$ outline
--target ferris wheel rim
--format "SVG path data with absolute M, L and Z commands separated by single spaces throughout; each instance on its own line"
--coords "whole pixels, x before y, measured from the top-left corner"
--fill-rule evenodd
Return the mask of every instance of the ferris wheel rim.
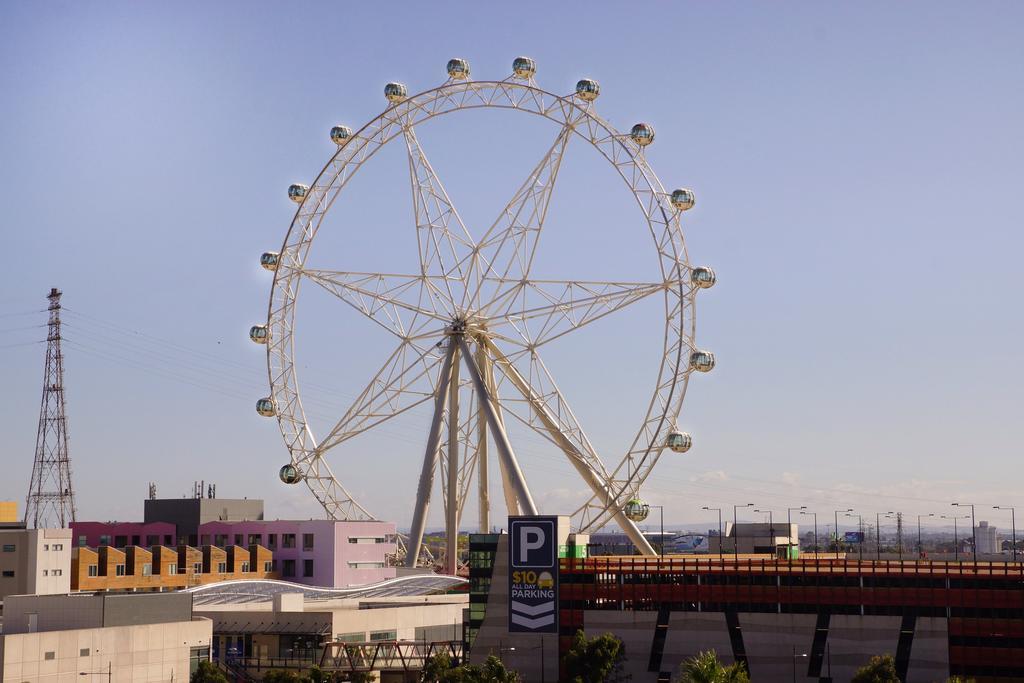
M 640 149 L 632 148 L 624 135 L 595 113 L 590 103 L 579 104 L 572 95 L 562 96 L 543 90 L 530 81 L 451 81 L 408 97 L 405 101 L 392 105 L 366 123 L 330 159 L 317 176 L 311 188 L 322 188 L 311 211 L 303 211 L 313 197 L 307 195 L 296 211 L 283 242 L 280 255 L 283 260 L 291 249 L 302 256 L 299 264 L 304 264 L 321 223 L 351 177 L 381 148 L 401 135 L 400 130 L 382 138 L 358 163 L 354 171 L 337 184 L 351 162 L 351 158 L 339 166 L 335 163 L 356 140 L 362 140 L 364 149 L 374 141 L 367 131 L 382 130 L 384 120 L 393 126 L 401 114 L 410 114 L 453 95 L 490 90 L 492 98 L 499 90 L 509 98 L 505 103 L 483 101 L 440 108 L 408 125 L 414 127 L 439 116 L 465 110 L 486 108 L 524 111 L 567 126 L 567 122 L 549 114 L 555 108 L 575 114 L 579 121 L 570 128 L 576 136 L 584 138 L 613 164 L 642 208 L 643 204 L 635 185 L 642 179 L 654 199 L 654 210 L 661 212 L 671 254 L 671 269 L 666 273 L 666 263 L 650 213 L 643 211 L 658 252 L 663 279 L 675 271 L 677 288 L 665 292 L 666 318 L 662 357 L 657 375 L 658 384 L 646 411 L 645 421 L 627 452 L 609 471 L 617 485 L 612 497 L 626 501 L 646 479 L 664 451 L 663 435 L 676 424 L 691 370 L 682 358 L 685 352 L 695 350 L 695 294 L 693 287 L 684 287 L 682 273 L 692 270 L 678 216 L 666 203 L 667 193 Z M 273 399 L 279 403 L 277 418 L 294 466 L 303 461 L 296 457 L 296 450 L 305 455 L 318 450 L 301 399 L 292 338 L 298 297 L 298 278 L 293 291 L 285 295 L 283 305 L 275 306 L 282 283 L 280 269 L 275 272 L 268 310 L 268 328 L 284 331 L 275 344 L 268 344 L 268 375 Z M 631 182 L 613 158 L 604 152 L 592 136 L 585 136 L 576 125 L 583 122 L 604 131 L 641 174 Z M 351 512 L 367 519 L 374 517 L 348 493 L 331 471 L 327 460 L 316 455 L 316 466 L 322 466 Z M 533 110 L 514 103 L 511 91 L 523 91 L 538 101 L 549 100 L 548 110 Z M 610 516 L 605 509 L 579 525 L 582 530 L 602 526 Z M 647 432 L 654 435 L 641 450 L 637 448 L 653 415 L 657 424 Z M 573 513 L 573 518 L 584 518 L 596 498 L 592 497 Z M 678 326 L 673 330 L 673 296 L 677 296 Z M 306 477 L 306 483 L 325 507 L 324 490 L 318 493 Z M 306 231 L 308 239 L 294 242 L 295 230 Z M 673 331 L 679 341 L 671 348 Z M 296 445 L 308 439 L 312 447 Z M 624 466 L 627 470 L 626 479 L 620 478 Z M 285 422 L 291 423 L 291 431 L 285 429 Z M 274 366 L 274 355 L 282 362 Z M 656 409 L 660 397 L 663 409 Z

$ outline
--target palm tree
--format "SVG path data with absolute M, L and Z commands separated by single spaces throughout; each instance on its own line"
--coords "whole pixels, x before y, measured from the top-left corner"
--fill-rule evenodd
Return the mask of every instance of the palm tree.
M 727 666 L 720 662 L 715 651 L 702 652 L 684 662 L 681 667 L 681 683 L 749 683 L 749 678 L 744 664 L 739 662 Z

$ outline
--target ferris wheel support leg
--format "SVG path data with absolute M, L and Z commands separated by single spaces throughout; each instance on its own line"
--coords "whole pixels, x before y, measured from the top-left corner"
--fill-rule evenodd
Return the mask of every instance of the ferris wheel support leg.
M 622 507 L 596 472 L 587 463 L 578 449 L 563 433 L 555 419 L 508 358 L 488 339 L 486 343 L 489 351 L 505 370 L 505 374 L 532 407 L 555 442 L 564 451 L 572 465 L 608 509 L 615 509 L 614 518 L 642 555 L 653 556 L 657 554 L 649 542 L 634 523 L 625 516 Z
M 420 552 L 439 451 L 441 433 L 445 408 L 447 402 L 455 348 L 455 344 L 449 343 L 445 358 L 442 364 L 438 380 L 433 417 L 428 435 L 427 445 L 417 491 L 416 501 L 405 561 L 406 567 L 415 567 Z
M 459 486 L 458 480 L 460 455 L 459 450 L 460 426 L 459 405 L 459 386 L 460 374 L 459 363 L 460 349 L 455 346 L 451 362 L 448 395 L 449 404 L 448 425 L 448 472 L 446 520 L 446 547 L 445 570 L 450 575 L 455 575 L 458 568 L 458 533 L 459 521 L 458 508 Z
M 489 395 L 493 399 L 499 423 L 504 427 L 504 420 L 494 377 L 493 364 L 485 348 L 482 348 L 484 362 L 481 366 L 488 389 Z M 504 459 L 498 458 L 504 499 L 508 516 L 516 516 L 522 514 L 509 476 L 506 471 Z
M 487 440 L 487 429 L 484 402 L 484 397 L 478 395 L 479 402 L 477 418 L 477 435 L 478 439 L 477 452 L 478 483 L 479 533 L 487 533 L 490 528 L 490 511 Z M 482 345 L 479 345 L 476 353 L 477 365 L 481 368 L 489 390 L 493 393 L 493 381 L 489 373 L 488 357 Z
M 528 515 L 538 515 L 538 510 L 529 491 L 522 471 L 518 464 L 503 425 L 497 413 L 496 403 L 485 385 L 479 368 L 469 350 L 464 337 L 458 337 L 465 362 L 470 371 L 477 393 L 484 399 L 483 404 L 499 456 L 503 462 L 505 471 L 511 481 L 521 512 Z

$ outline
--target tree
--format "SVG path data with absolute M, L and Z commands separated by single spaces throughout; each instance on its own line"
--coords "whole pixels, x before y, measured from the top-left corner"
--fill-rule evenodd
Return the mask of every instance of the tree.
M 518 673 L 507 669 L 502 661 L 497 657 L 491 655 L 486 660 L 481 670 L 482 680 L 488 683 L 518 683 L 520 680 Z
M 583 630 L 577 630 L 573 642 L 564 659 L 565 668 L 570 680 L 574 683 L 601 683 L 628 680 L 629 676 L 623 673 L 623 664 L 625 656 L 625 647 L 622 641 L 611 633 L 606 633 L 589 640 Z
M 201 661 L 198 666 L 197 670 L 190 676 L 190 683 L 229 683 L 227 678 L 222 671 L 209 661 Z
M 302 683 L 303 679 L 296 673 L 292 671 L 276 669 L 273 669 L 266 672 L 262 679 L 264 683 Z
M 681 667 L 681 683 L 749 683 L 750 679 L 743 663 L 737 662 L 727 666 L 720 662 L 715 651 L 711 650 L 699 654 L 685 661 Z
M 886 654 L 885 655 L 872 657 L 868 663 L 857 671 L 851 679 L 851 683 L 901 683 L 896 671 L 894 659 L 892 655 Z
M 424 683 L 519 683 L 520 679 L 518 673 L 507 669 L 502 661 L 493 655 L 488 657 L 483 666 L 465 664 L 458 666 L 453 666 L 450 657 L 445 653 L 441 653 L 428 659 L 422 671 L 420 680 Z

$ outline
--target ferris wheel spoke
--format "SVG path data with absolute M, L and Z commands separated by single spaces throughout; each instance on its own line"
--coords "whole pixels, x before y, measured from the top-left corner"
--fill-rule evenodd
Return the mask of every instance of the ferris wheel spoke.
M 380 425 L 434 398 L 437 390 L 437 378 L 435 370 L 445 356 L 439 344 L 425 347 L 409 340 L 403 340 L 316 449 L 321 454 L 360 434 Z
M 343 520 L 373 520 L 376 518 L 356 501 L 334 475 L 327 461 L 314 451 L 297 462 L 306 485 L 324 508 L 329 518 Z
M 505 207 L 480 241 L 478 250 L 480 262 L 475 264 L 475 271 L 481 274 L 470 303 L 477 304 L 487 280 L 491 278 L 516 281 L 528 277 L 566 146 L 573 132 L 572 122 L 568 122 L 560 131 L 554 142 Z
M 534 348 L 517 354 L 527 374 L 523 375 L 513 359 L 505 355 L 489 340 L 484 339 L 495 365 L 531 408 L 534 419 L 530 418 L 526 424 L 558 446 L 606 509 L 615 509 L 614 518 L 643 554 L 654 554 L 649 543 L 630 520 L 626 518 L 618 504 L 616 483 L 606 469 L 547 368 Z
M 673 286 L 671 282 L 653 283 L 535 280 L 523 280 L 495 301 L 486 311 L 489 327 L 497 330 L 504 326 L 510 326 L 515 332 L 510 336 L 520 338 L 517 344 L 535 347 L 551 341 Z
M 445 299 L 438 293 L 443 286 L 442 277 L 370 273 L 357 273 L 311 269 L 302 269 L 297 272 L 337 297 L 364 315 L 401 338 L 413 337 L 432 321 L 450 321 L 450 314 L 439 306 Z
M 412 127 L 408 125 L 403 131 L 407 148 L 421 270 L 422 275 L 440 275 L 445 294 L 452 305 L 462 300 L 468 287 L 465 266 L 465 256 L 475 252 L 476 246 L 441 182 L 428 160 Z

